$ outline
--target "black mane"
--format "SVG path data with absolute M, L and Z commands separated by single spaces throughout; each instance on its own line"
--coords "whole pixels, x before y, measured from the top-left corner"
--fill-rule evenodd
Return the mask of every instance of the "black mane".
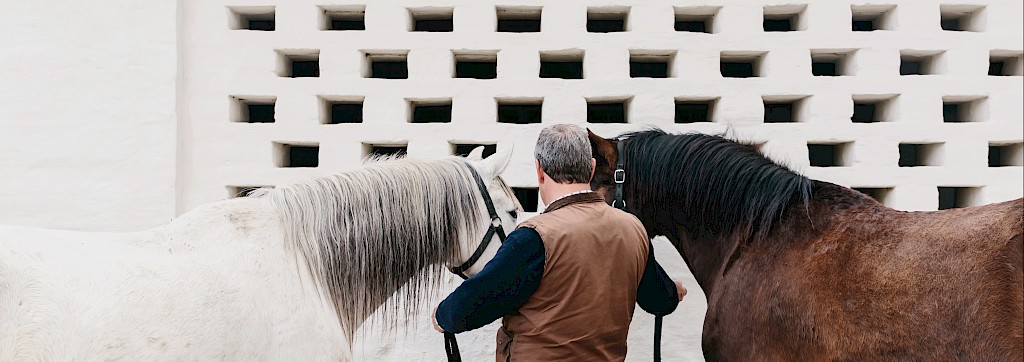
M 627 174 L 626 191 L 633 205 L 644 205 L 637 209 L 630 208 L 640 219 L 662 227 L 672 224 L 684 227 L 691 238 L 713 241 L 734 236 L 747 241 L 763 239 L 790 206 L 799 203 L 806 207 L 809 201 L 812 187 L 811 180 L 765 157 L 753 147 L 720 136 L 695 133 L 670 134 L 658 129 L 623 134 L 619 138 L 623 143 L 623 161 Z

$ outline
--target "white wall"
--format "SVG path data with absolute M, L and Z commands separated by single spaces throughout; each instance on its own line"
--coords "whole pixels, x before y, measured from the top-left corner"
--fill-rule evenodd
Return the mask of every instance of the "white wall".
M 1024 191 L 1024 167 L 987 167 L 989 143 L 1020 143 L 1024 137 L 1024 77 L 1019 76 L 1024 32 L 1020 0 L 958 1 L 977 11 L 969 32 L 940 31 L 940 1 L 889 1 L 888 31 L 850 32 L 851 6 L 862 1 L 804 0 L 799 32 L 767 33 L 760 30 L 764 7 L 790 2 L 733 0 L 516 1 L 328 0 L 167 0 L 140 2 L 104 0 L 87 2 L 4 2 L 0 18 L 0 221 L 4 223 L 88 230 L 134 230 L 159 224 L 198 205 L 228 197 L 229 186 L 277 185 L 357 167 L 365 143 L 404 143 L 414 158 L 448 155 L 451 143 L 515 142 L 515 160 L 504 175 L 512 186 L 532 187 L 531 155 L 536 134 L 549 123 L 578 123 L 608 137 L 651 124 L 672 131 L 731 132 L 814 178 L 849 186 L 892 188 L 884 203 L 902 210 L 936 210 L 939 186 L 973 187 L 968 204 L 990 203 L 1020 197 Z M 668 360 L 699 360 L 700 329 L 705 306 L 703 297 L 677 255 L 662 241 L 657 242 L 658 258 L 692 290 L 690 296 L 666 322 L 665 352 Z M 367 360 L 441 360 L 441 337 L 430 331 L 426 308 L 394 337 L 370 329 L 357 341 L 356 354 Z M 498 53 L 498 78 L 493 80 L 451 79 L 452 50 L 486 50 Z M 495 5 L 543 6 L 542 33 L 495 33 Z M 584 51 L 585 80 L 538 79 L 541 51 Z M 497 124 L 495 98 L 543 98 L 542 124 Z M 407 8 L 429 6 L 454 8 L 454 33 L 410 33 Z M 673 51 L 670 79 L 635 79 L 629 77 L 629 51 Z M 409 80 L 365 79 L 365 53 L 396 52 L 408 52 Z M 587 6 L 629 6 L 628 32 L 596 35 L 585 31 Z M 365 5 L 366 32 L 321 31 L 322 7 L 354 5 Z M 320 168 L 284 168 L 275 166 L 274 141 L 320 145 Z M 232 123 L 233 97 L 276 98 L 275 124 Z M 232 30 L 229 6 L 275 6 L 277 31 Z M 408 99 L 452 99 L 453 117 L 451 124 L 408 124 Z M 321 125 L 321 98 L 363 99 L 364 124 Z M 629 98 L 629 124 L 586 124 L 587 98 Z M 278 76 L 279 52 L 308 52 L 319 51 L 321 77 L 294 79 Z M 718 64 L 723 53 L 763 53 L 761 78 L 722 78 Z M 898 168 L 900 142 L 943 143 L 937 166 Z M 674 5 L 716 12 L 713 34 L 674 32 Z M 674 99 L 716 99 L 713 123 L 674 124 Z M 844 167 L 809 167 L 807 142 L 850 143 Z M 846 77 L 812 77 L 809 54 L 824 51 L 848 53 Z M 764 99 L 801 99 L 800 123 L 763 124 Z M 852 124 L 853 98 L 890 98 L 886 123 Z M 935 75 L 899 76 L 900 52 L 937 54 Z M 639 312 L 630 337 L 631 361 L 649 358 L 651 319 Z M 484 360 L 493 352 L 493 326 L 460 338 L 469 360 Z M 977 100 L 973 123 L 942 123 L 942 100 Z M 987 77 L 989 54 L 1016 56 L 1015 77 Z
M 172 0 L 138 1 L 116 0 L 43 2 L 9 0 L 0 5 L 0 151 L 0 223 L 84 230 L 136 230 L 159 225 L 174 217 L 176 114 L 176 2 Z

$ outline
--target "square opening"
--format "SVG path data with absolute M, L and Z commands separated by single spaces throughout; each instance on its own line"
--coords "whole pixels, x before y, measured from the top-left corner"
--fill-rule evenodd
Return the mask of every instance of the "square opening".
M 1024 56 L 1019 52 L 995 50 L 990 53 L 990 60 L 989 64 L 988 75 L 993 76 L 1019 76 L 1024 75 Z
M 810 166 L 815 167 L 841 167 L 850 166 L 852 163 L 851 151 L 852 147 L 852 142 L 846 142 L 842 143 L 807 143 Z
M 458 143 L 450 142 L 452 154 L 457 156 L 466 157 L 475 149 L 479 147 L 484 147 L 481 157 L 486 158 L 496 153 L 497 148 L 496 144 L 490 143 L 483 144 L 479 143 Z
M 275 164 L 277 167 L 294 168 L 311 168 L 318 167 L 319 145 L 315 143 L 293 143 L 275 142 L 275 156 L 276 160 Z
M 537 212 L 540 204 L 540 200 L 538 190 L 538 188 L 526 187 L 511 187 L 512 191 L 522 207 L 524 212 Z
M 1024 143 L 1020 142 L 1016 142 L 1014 143 L 990 143 L 988 150 L 988 167 L 999 167 L 1024 166 Z
M 321 115 L 321 124 L 339 124 L 362 123 L 364 119 L 363 116 L 363 97 L 321 97 L 322 106 Z
M 321 30 L 338 31 L 361 31 L 365 30 L 365 5 L 355 5 L 351 6 L 321 6 L 320 8 L 323 14 L 321 24 Z
M 629 7 L 601 7 L 597 8 L 588 8 L 586 28 L 589 33 L 598 33 L 623 32 L 627 30 L 627 20 L 629 12 Z
M 229 8 L 229 28 L 236 30 L 275 31 L 275 6 L 233 6 Z
M 982 96 L 944 96 L 942 107 L 943 123 L 950 123 L 977 122 L 984 121 L 987 115 L 987 107 L 986 98 Z
M 895 95 L 855 95 L 852 97 L 853 105 L 853 113 L 850 120 L 854 123 L 874 123 L 891 121 L 895 119 L 894 109 Z
M 940 186 L 938 188 L 938 209 L 941 210 L 974 206 L 977 199 L 980 193 L 980 187 L 970 187 Z
M 697 123 L 702 123 L 713 122 L 715 107 L 718 99 L 675 99 L 675 109 L 674 122 L 678 124 Z
M 635 50 L 630 50 L 630 78 L 666 78 L 671 76 L 671 65 L 675 52 L 671 51 Z
M 409 100 L 410 112 L 409 123 L 450 123 L 452 118 L 452 99 L 429 99 L 425 100 Z
M 407 63 L 408 50 L 401 51 L 374 53 L 364 53 L 367 60 L 368 66 L 364 75 L 370 78 L 387 79 L 408 79 L 408 61 Z
M 496 7 L 497 23 L 497 32 L 505 32 L 520 33 L 537 32 L 541 32 L 541 22 L 542 8 L 531 6 L 517 6 L 513 7 Z
M 899 143 L 899 159 L 898 163 L 899 167 L 941 166 L 943 156 L 942 143 Z
M 900 75 L 930 75 L 937 74 L 937 68 L 938 59 L 942 52 L 903 50 L 901 53 L 901 59 L 899 71 Z
M 764 56 L 764 52 L 722 52 L 720 55 L 720 71 L 722 76 L 728 78 L 740 78 L 759 77 L 763 75 L 760 72 L 761 64 Z
M 420 32 L 453 32 L 453 16 L 454 12 L 453 8 L 445 8 L 430 7 L 426 8 L 408 8 L 411 24 L 409 31 Z
M 940 26 L 943 31 L 969 31 L 976 32 L 984 30 L 984 21 L 981 17 L 985 6 L 969 5 L 940 5 Z
M 265 188 L 273 188 L 273 186 L 265 185 L 259 186 L 226 186 L 228 193 L 228 198 L 240 198 L 247 197 L 254 191 Z
M 781 6 L 765 6 L 763 10 L 763 30 L 766 32 L 784 32 L 805 30 L 803 22 L 803 13 L 806 9 L 806 5 L 783 5 Z
M 534 124 L 541 123 L 542 119 L 542 104 L 543 100 L 539 98 L 521 98 L 517 99 L 497 99 L 497 122 L 511 124 Z
M 491 51 L 489 52 L 454 52 L 454 78 L 461 78 L 484 79 L 495 79 L 497 74 L 496 72 L 497 66 L 497 51 Z
M 852 21 L 852 31 L 856 32 L 860 31 L 895 30 L 894 18 L 895 5 L 851 5 Z
M 299 78 L 310 77 L 320 77 L 319 58 L 320 50 L 302 49 L 297 50 L 277 50 L 278 56 L 278 65 L 277 74 L 281 77 Z
M 628 123 L 627 115 L 629 99 L 587 99 L 587 123 Z
M 799 114 L 804 97 L 795 97 L 784 96 L 780 97 L 763 97 L 764 114 L 763 123 L 795 123 L 800 121 Z
M 715 19 L 721 7 L 717 6 L 696 6 L 694 7 L 675 7 L 675 22 L 674 27 L 675 31 L 685 32 L 708 33 L 715 33 Z
M 853 187 L 853 190 L 857 191 L 865 195 L 870 197 L 879 203 L 885 205 L 887 203 L 889 196 L 893 189 L 893 187 Z
M 578 79 L 583 79 L 583 61 L 584 53 L 581 51 L 574 51 L 570 52 L 540 52 L 540 67 L 539 78 L 545 78 Z
M 275 109 L 276 97 L 258 96 L 231 96 L 232 103 L 231 118 L 232 122 L 245 123 L 273 123 L 276 121 L 275 116 Z
M 850 75 L 848 69 L 848 61 L 853 51 L 851 50 L 826 50 L 817 49 L 811 50 L 812 76 L 841 76 Z
M 363 151 L 365 156 L 370 157 L 403 157 L 408 155 L 408 147 L 407 143 L 363 143 Z

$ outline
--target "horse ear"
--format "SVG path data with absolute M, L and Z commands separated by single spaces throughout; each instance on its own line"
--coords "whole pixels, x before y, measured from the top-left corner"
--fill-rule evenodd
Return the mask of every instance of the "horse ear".
M 592 154 L 598 165 L 606 164 L 610 164 L 612 160 L 616 160 L 616 147 L 614 143 L 594 133 L 588 128 L 588 135 L 592 148 Z
M 510 143 L 509 147 L 499 150 L 499 151 L 483 160 L 485 170 L 489 172 L 492 177 L 496 177 L 502 173 L 510 162 L 514 146 Z
M 475 148 L 465 157 L 470 160 L 474 160 L 478 161 L 483 159 L 483 156 L 484 146 L 479 146 Z

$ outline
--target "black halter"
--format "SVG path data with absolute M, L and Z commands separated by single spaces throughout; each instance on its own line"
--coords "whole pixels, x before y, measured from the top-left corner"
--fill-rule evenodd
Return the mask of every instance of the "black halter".
M 495 234 L 497 234 L 499 240 L 502 244 L 506 239 L 506 235 L 503 229 L 501 219 L 497 213 L 492 200 L 484 183 L 478 172 L 472 166 L 468 166 L 472 175 L 481 193 L 490 217 L 490 225 L 482 241 L 473 254 L 462 264 L 458 266 L 450 268 L 451 272 L 465 279 L 469 278 L 463 273 L 477 262 L 484 252 Z
M 624 185 L 626 178 L 623 159 L 623 146 L 625 139 L 621 138 L 616 141 L 617 157 L 616 168 L 613 175 L 615 186 L 615 198 L 612 203 L 612 206 L 621 210 L 625 211 L 626 203 L 624 197 Z M 654 351 L 653 353 L 654 361 L 661 361 L 661 338 L 662 332 L 663 316 L 655 315 L 654 336 Z
M 451 272 L 465 279 L 469 278 L 463 273 L 476 263 L 486 249 L 495 234 L 497 234 L 499 240 L 502 244 L 506 239 L 506 235 L 503 229 L 501 219 L 497 213 L 491 198 L 485 184 L 477 171 L 472 166 L 468 166 L 472 175 L 481 193 L 490 217 L 490 225 L 482 241 L 470 258 L 460 265 L 455 267 L 449 268 Z M 450 332 L 444 332 L 445 349 L 449 362 L 462 362 L 455 334 Z
M 623 190 L 626 177 L 623 161 L 623 147 L 624 139 L 618 139 L 616 143 L 617 153 L 617 164 L 613 176 L 615 184 L 615 198 L 612 203 L 612 206 L 621 210 L 625 211 L 626 203 L 624 199 Z

